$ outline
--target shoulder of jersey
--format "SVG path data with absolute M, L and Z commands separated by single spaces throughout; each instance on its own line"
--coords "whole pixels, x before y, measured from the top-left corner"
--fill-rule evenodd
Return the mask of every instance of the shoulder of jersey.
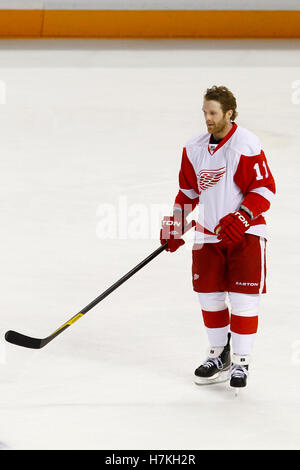
M 253 156 L 260 155 L 262 150 L 262 146 L 259 138 L 255 134 L 248 130 L 242 127 L 238 126 L 235 133 L 233 135 L 231 141 L 231 148 L 239 153 L 239 154 L 247 156 Z
M 198 134 L 192 137 L 186 142 L 184 146 L 187 148 L 187 147 L 196 146 L 196 147 L 207 146 L 209 139 L 210 134 L 207 132 L 199 134 Z

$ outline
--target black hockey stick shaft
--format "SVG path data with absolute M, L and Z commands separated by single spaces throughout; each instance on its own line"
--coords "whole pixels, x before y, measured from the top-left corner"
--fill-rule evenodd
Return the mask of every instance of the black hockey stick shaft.
M 131 277 L 145 266 L 167 248 L 168 244 L 166 242 L 158 248 L 122 277 L 97 297 L 69 320 L 61 326 L 54 332 L 45 338 L 35 338 L 24 335 L 12 330 L 7 331 L 5 335 L 6 341 L 16 345 L 34 349 L 40 349 L 46 345 L 94 307 Z M 191 229 L 195 224 L 194 220 L 185 226 L 184 233 Z

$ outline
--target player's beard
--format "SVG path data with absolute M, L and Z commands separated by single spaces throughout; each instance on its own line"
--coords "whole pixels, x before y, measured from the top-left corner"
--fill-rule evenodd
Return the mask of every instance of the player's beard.
M 208 127 L 207 128 L 209 133 L 212 134 L 216 135 L 223 132 L 226 126 L 226 119 L 225 117 L 217 124 L 212 125 L 214 126 Z

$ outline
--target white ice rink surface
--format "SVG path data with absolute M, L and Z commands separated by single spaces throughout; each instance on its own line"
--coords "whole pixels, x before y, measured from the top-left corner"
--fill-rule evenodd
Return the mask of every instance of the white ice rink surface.
M 2 103 L 0 107 L 1 211 L 1 266 L 0 448 L 9 449 L 299 449 L 300 383 L 299 233 L 300 143 L 300 41 L 56 41 L 0 41 L 0 74 Z M 3 341 L 5 330 L 12 329 L 37 337 L 47 336 L 160 245 L 148 229 L 145 238 L 101 239 L 99 229 L 103 204 L 112 204 L 112 210 L 127 203 L 129 223 L 137 222 L 132 211 L 161 204 L 171 207 L 177 191 L 177 182 L 182 146 L 189 137 L 205 130 L 201 109 L 204 90 L 215 84 L 227 85 L 237 95 L 239 116 L 237 122 L 260 136 L 277 185 L 277 197 L 266 216 L 269 229 L 268 254 L 268 293 L 261 301 L 260 321 L 248 388 L 236 400 L 227 383 L 204 388 L 193 385 L 193 371 L 205 357 L 207 342 L 197 298 L 191 287 L 191 251 L 184 248 L 174 254 L 163 253 L 45 348 L 38 351 L 19 348 Z

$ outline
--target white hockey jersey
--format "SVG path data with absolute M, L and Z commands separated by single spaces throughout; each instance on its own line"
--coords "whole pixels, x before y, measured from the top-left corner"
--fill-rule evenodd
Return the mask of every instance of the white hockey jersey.
M 233 123 L 232 129 L 215 148 L 209 146 L 211 135 L 207 132 L 196 136 L 189 140 L 184 147 L 179 178 L 179 191 L 175 200 L 175 206 L 179 206 L 189 212 L 198 204 L 200 205 L 199 218 L 196 230 L 196 237 L 195 242 L 203 243 L 215 243 L 219 241 L 213 231 L 222 217 L 238 209 L 242 205 L 252 212 L 253 219 L 247 233 L 267 238 L 265 221 L 263 214 L 269 207 L 275 193 L 275 184 L 259 139 L 251 132 Z

